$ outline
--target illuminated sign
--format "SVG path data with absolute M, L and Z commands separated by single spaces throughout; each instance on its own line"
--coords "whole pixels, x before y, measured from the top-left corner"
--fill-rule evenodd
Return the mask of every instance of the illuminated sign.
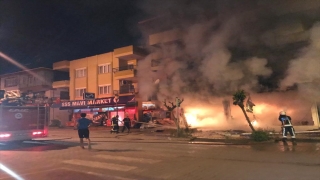
M 64 101 L 58 103 L 54 103 L 52 107 L 73 107 L 77 108 L 78 107 L 82 107 L 80 108 L 91 106 L 106 105 L 113 106 L 117 104 L 119 105 L 123 104 L 127 104 L 133 97 L 134 96 L 121 96 L 120 95 L 118 103 L 115 103 L 114 101 L 114 97 L 102 98 L 95 99 L 89 100 L 91 99 L 82 100 Z
M 63 102 L 61 103 L 61 107 L 68 107 L 73 106 L 71 107 L 81 106 L 85 106 L 102 105 L 111 104 L 112 100 L 112 98 L 106 98 L 102 99 L 88 100 L 81 100 L 71 101 Z

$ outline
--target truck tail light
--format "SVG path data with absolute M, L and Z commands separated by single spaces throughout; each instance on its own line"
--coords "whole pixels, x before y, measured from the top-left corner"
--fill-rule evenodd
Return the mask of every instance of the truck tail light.
M 40 131 L 35 131 L 37 132 L 34 132 L 31 134 L 36 135 L 40 135 L 44 133 Z
M 11 136 L 11 134 L 0 134 L 0 138 L 6 138 Z

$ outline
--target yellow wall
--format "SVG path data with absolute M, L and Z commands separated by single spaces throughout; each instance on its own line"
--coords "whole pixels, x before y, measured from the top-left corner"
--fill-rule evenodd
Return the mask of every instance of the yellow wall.
M 115 90 L 119 90 L 120 88 L 119 84 L 119 80 L 117 80 L 113 79 L 112 86 L 113 90 L 111 91 Z M 119 59 L 115 57 L 113 57 L 113 66 L 114 68 L 118 68 L 119 66 Z
M 70 100 L 75 100 L 82 99 L 82 97 L 78 98 L 75 97 L 75 93 L 76 89 L 81 88 L 86 88 L 86 92 L 95 93 L 96 98 L 109 97 L 114 97 L 113 90 L 120 90 L 119 84 L 119 80 L 114 77 L 113 68 L 117 68 L 120 66 L 126 66 L 129 64 L 137 65 L 137 59 L 130 59 L 128 60 L 120 59 L 116 56 L 128 55 L 133 54 L 132 45 L 127 47 L 117 49 L 113 52 L 106 53 L 102 54 L 70 61 L 70 66 L 69 70 L 70 76 L 70 86 L 69 90 L 70 94 Z M 110 73 L 102 74 L 98 74 L 98 66 L 104 64 L 110 64 L 111 66 Z M 99 85 L 111 85 L 111 93 L 109 94 L 99 95 Z M 80 69 L 83 68 L 87 68 L 87 73 L 86 77 L 78 78 L 75 77 L 75 73 L 76 69 Z M 136 89 L 138 84 L 135 84 Z
M 88 92 L 95 93 L 97 97 L 110 97 L 114 95 L 112 93 L 109 95 L 99 96 L 99 94 L 98 90 L 99 85 L 103 85 L 108 84 L 112 85 L 112 80 L 113 76 L 112 69 L 114 60 L 113 56 L 113 52 L 108 52 L 110 53 L 106 53 L 89 57 L 71 61 L 70 64 L 70 99 L 72 100 L 83 99 L 81 98 L 76 98 L 75 95 L 75 90 L 78 88 L 86 88 L 87 93 Z M 110 63 L 111 65 L 111 71 L 110 73 L 102 74 L 98 74 L 98 66 L 102 64 L 108 64 Z M 86 77 L 78 78 L 75 77 L 75 73 L 76 69 L 80 69 L 81 68 L 86 68 L 87 70 L 87 75 Z

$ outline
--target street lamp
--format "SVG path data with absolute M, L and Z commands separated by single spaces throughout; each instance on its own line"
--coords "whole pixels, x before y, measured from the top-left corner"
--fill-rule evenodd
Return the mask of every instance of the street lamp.
M 116 110 L 117 108 L 116 112 L 117 117 L 118 115 L 118 106 L 117 105 L 119 101 L 119 97 L 118 90 L 115 90 L 113 91 L 114 95 L 114 99 L 113 100 L 116 104 Z
M 137 106 L 136 95 L 137 93 L 135 88 L 131 88 L 130 91 L 132 94 L 133 96 L 134 94 L 134 102 L 135 112 L 134 117 L 136 117 L 137 110 Z

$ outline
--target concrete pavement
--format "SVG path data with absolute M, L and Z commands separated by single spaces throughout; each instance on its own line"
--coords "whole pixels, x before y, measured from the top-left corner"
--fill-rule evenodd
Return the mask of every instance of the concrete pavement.
M 241 134 L 237 132 L 235 133 L 230 132 L 214 131 L 202 131 L 194 133 L 194 138 L 176 138 L 171 136 L 172 130 L 165 130 L 157 133 L 155 129 L 132 129 L 130 134 L 125 132 L 117 134 L 113 133 L 112 135 L 110 132 L 111 127 L 94 127 L 90 129 L 90 136 L 92 141 L 105 142 L 114 142 L 133 141 L 167 143 L 214 143 L 237 144 L 253 144 L 258 143 L 250 140 L 249 136 L 241 136 Z M 77 131 L 72 128 L 49 128 L 49 136 L 45 138 L 41 138 L 35 139 L 40 141 L 61 140 L 75 141 L 78 142 L 79 140 L 77 133 Z M 297 134 L 297 142 L 320 142 L 320 131 L 316 131 L 308 134 L 307 133 Z M 275 137 L 281 136 L 279 134 L 275 134 Z M 274 138 L 272 140 L 268 142 L 274 142 Z
M 195 180 L 210 180 L 214 179 L 223 180 L 237 179 L 242 180 L 254 180 L 258 179 L 263 180 L 275 179 L 280 180 L 318 180 L 320 175 L 319 169 L 320 161 L 320 144 L 314 143 L 300 143 L 296 146 L 289 145 L 285 147 L 282 143 L 278 143 L 247 145 L 234 145 L 230 146 L 222 145 L 211 145 L 191 144 L 187 142 L 175 143 L 170 143 L 170 139 L 164 140 L 165 136 L 161 136 L 155 137 L 151 135 L 133 133 L 126 136 L 121 136 L 102 131 L 92 131 L 93 150 L 81 149 L 78 145 L 78 139 L 75 130 L 65 130 L 53 130 L 50 132 L 64 136 L 70 135 L 68 139 L 52 141 L 40 141 L 41 144 L 33 144 L 25 143 L 14 146 L 0 146 L 0 158 L 1 164 L 10 169 L 18 175 L 24 180 L 74 180 L 82 179 L 99 180 L 105 179 L 116 180 L 158 180 L 162 179 L 169 180 Z M 0 171 L 0 180 L 15 179 L 7 173 Z M 147 140 L 148 136 L 151 140 Z

